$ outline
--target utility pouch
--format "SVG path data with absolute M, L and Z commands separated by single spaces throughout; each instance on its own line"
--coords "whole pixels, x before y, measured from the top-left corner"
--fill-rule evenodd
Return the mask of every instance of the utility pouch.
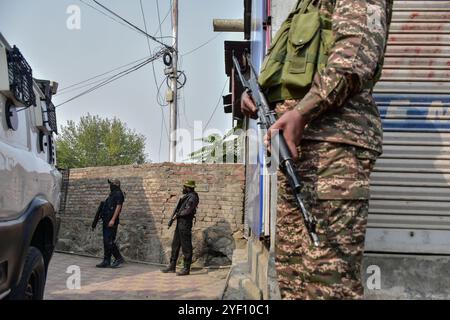
M 295 8 L 282 25 L 276 35 L 263 63 L 258 81 L 266 94 L 269 102 L 274 102 L 292 99 L 302 99 L 310 89 L 315 73 L 326 65 L 328 57 L 328 52 L 333 44 L 333 36 L 330 18 L 326 18 L 321 15 L 319 9 L 314 0 L 300 0 Z

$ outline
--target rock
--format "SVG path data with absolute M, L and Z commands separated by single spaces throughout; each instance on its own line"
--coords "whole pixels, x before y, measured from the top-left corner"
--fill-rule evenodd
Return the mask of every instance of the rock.
M 73 241 L 69 239 L 59 239 L 56 245 L 56 250 L 61 251 L 69 252 L 72 251 L 73 247 Z
M 221 226 L 215 226 L 205 229 L 203 232 L 204 239 L 206 244 L 207 255 L 208 255 L 207 261 L 208 265 L 227 265 L 231 264 L 233 252 L 235 248 L 235 241 L 229 228 Z
M 206 259 L 206 257 L 208 250 L 207 245 L 204 238 L 202 230 L 193 230 L 192 239 L 192 244 L 194 249 L 193 256 L 193 262 L 200 262 L 197 264 L 204 264 Z
M 208 264 L 206 260 L 207 256 L 205 255 L 201 256 L 200 256 L 195 260 L 193 260 L 193 262 L 191 266 L 193 268 L 202 268 L 208 265 Z
M 231 265 L 231 260 L 226 257 L 213 257 L 209 256 L 209 258 L 206 262 L 206 265 L 211 266 L 226 266 Z

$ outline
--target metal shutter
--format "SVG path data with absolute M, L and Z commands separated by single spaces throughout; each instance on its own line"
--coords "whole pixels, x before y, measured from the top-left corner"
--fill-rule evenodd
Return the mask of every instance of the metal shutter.
M 450 58 L 450 1 L 403 1 L 395 0 L 393 17 L 382 79 L 376 86 L 375 95 L 383 120 L 384 132 L 384 153 L 378 161 L 371 178 L 371 198 L 366 247 L 366 251 L 386 252 L 450 254 Z

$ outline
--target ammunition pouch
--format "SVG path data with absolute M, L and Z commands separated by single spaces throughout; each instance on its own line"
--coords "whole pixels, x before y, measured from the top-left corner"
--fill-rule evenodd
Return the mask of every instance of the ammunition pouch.
M 330 18 L 322 15 L 313 0 L 300 0 L 297 5 L 280 28 L 268 52 L 262 65 L 260 75 L 258 81 L 260 85 L 265 92 L 270 103 L 291 99 L 302 99 L 310 89 L 315 73 L 325 67 L 328 59 L 329 51 L 334 42 Z

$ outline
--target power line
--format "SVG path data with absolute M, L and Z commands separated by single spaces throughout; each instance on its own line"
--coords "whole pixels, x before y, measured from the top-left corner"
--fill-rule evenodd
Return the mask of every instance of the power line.
M 160 36 L 162 36 L 162 32 L 161 28 L 162 24 L 160 15 L 159 2 L 158 0 L 155 0 L 156 4 L 157 14 L 158 19 L 159 27 Z M 142 5 L 142 0 L 140 0 L 141 2 L 141 7 Z
M 166 106 L 168 105 L 163 102 L 161 104 L 160 99 L 161 99 L 160 92 L 156 75 L 156 71 L 155 69 L 154 62 L 152 62 L 152 69 L 155 86 L 157 89 L 157 103 L 162 107 Z M 141 11 L 143 18 L 144 22 L 145 32 L 147 32 L 147 25 L 146 21 L 143 7 L 142 0 L 140 0 Z M 150 54 L 151 54 L 151 47 L 149 41 L 147 37 L 147 43 Z M 159 32 L 162 33 L 161 28 L 162 23 L 160 22 L 159 28 Z M 155 36 L 158 31 L 158 29 L 155 33 Z M 158 15 L 159 17 L 159 13 L 158 11 Z M 159 8 L 158 5 L 157 8 Z M 170 8 L 169 11 L 170 13 Z
M 143 63 L 141 63 L 136 66 L 134 66 L 121 72 L 110 77 L 106 80 L 101 83 L 96 85 L 96 86 L 90 88 L 90 89 L 86 90 L 79 94 L 57 105 L 56 107 L 59 107 L 65 104 L 83 96 L 102 87 L 107 84 L 118 79 L 130 73 L 139 69 L 151 61 L 146 61 Z
M 99 80 L 89 83 L 86 85 L 80 86 L 81 85 L 88 82 L 92 80 L 108 74 L 114 71 L 119 70 L 125 67 L 148 58 L 150 57 L 144 57 L 124 65 L 120 66 L 108 71 L 89 78 L 85 80 L 79 82 L 68 86 L 58 90 L 58 94 L 54 96 L 61 94 L 64 90 L 66 92 L 63 94 L 70 92 L 89 86 L 107 79 L 108 78 L 103 78 Z M 78 0 L 88 6 L 107 17 L 129 28 L 132 28 L 130 27 L 104 13 L 104 12 L 82 0 Z M 159 31 L 161 35 L 161 39 L 166 37 L 162 37 L 161 25 L 167 18 L 170 12 L 171 7 L 170 7 L 165 17 L 159 26 L 155 34 Z M 155 84 L 158 88 L 158 83 L 156 79 L 156 72 L 154 69 L 154 61 L 152 61 L 152 65 L 155 79 Z M 149 43 L 148 36 L 147 38 L 147 42 L 149 46 L 149 51 L 151 57 L 152 54 L 151 49 Z M 67 90 L 78 86 L 80 87 L 73 90 Z M 138 30 L 132 29 L 134 32 Z M 144 19 L 145 22 L 145 16 Z M 146 31 L 147 33 L 147 28 Z
M 160 151 L 162 144 L 163 126 L 164 126 L 168 140 L 169 140 L 169 136 L 167 127 L 165 122 L 165 116 L 164 112 L 162 108 L 160 108 L 161 119 L 160 132 L 159 152 L 158 155 L 160 161 L 160 157 L 161 153 Z M 144 24 L 145 31 L 146 33 L 148 32 L 147 28 L 147 24 L 144 11 L 143 6 L 142 0 L 140 0 L 140 6 Z M 154 64 L 154 60 L 152 63 L 153 77 L 157 88 L 157 86 L 158 86 Z M 149 52 L 151 55 L 151 47 L 150 42 L 148 37 L 146 38 Z M 158 17 L 160 25 L 159 30 L 160 30 L 160 34 L 162 34 L 161 28 L 161 24 L 159 12 L 159 7 L 157 4 L 158 12 Z M 159 97 L 160 96 L 157 96 L 157 101 Z M 159 105 L 159 100 L 158 103 Z
M 63 92 L 59 92 L 54 96 L 58 96 L 59 97 L 78 90 L 91 86 L 106 80 L 108 79 L 108 77 L 104 77 L 94 81 L 76 87 L 71 89 L 69 89 Z
M 141 11 L 143 19 L 145 31 L 146 34 L 147 32 L 147 25 L 144 11 L 143 7 L 142 0 L 139 0 L 140 4 Z M 150 41 L 148 37 L 146 37 L 146 41 L 148 46 L 149 53 L 151 56 L 151 50 Z
M 217 103 L 212 114 L 211 115 L 206 125 L 205 124 L 204 130 L 206 130 L 209 124 L 213 117 L 219 106 L 221 101 L 222 101 L 222 97 L 225 90 L 226 86 L 228 82 L 228 78 L 227 78 L 223 87 Z
M 140 6 L 143 19 L 144 23 L 145 32 L 147 33 L 147 24 L 144 11 L 143 6 L 142 0 L 140 0 Z M 154 78 L 156 88 L 158 88 L 158 84 L 156 76 L 156 73 L 154 65 L 154 60 L 152 63 L 153 78 Z M 160 17 L 158 0 L 156 0 L 157 4 L 159 27 L 160 34 L 162 34 Z M 151 55 L 151 47 L 149 39 L 147 37 L 147 43 L 149 52 Z M 163 112 L 161 112 L 164 119 L 164 123 L 166 130 L 167 137 L 169 138 L 167 127 L 165 124 L 165 117 Z M 159 89 L 157 89 L 157 101 L 160 106 L 163 106 L 159 102 L 160 93 L 159 95 Z M 156 34 L 158 32 L 155 32 L 155 36 Z
M 120 69 L 126 66 L 128 66 L 136 62 L 141 61 L 149 57 L 145 57 L 138 60 L 134 61 L 122 66 L 118 67 L 106 72 L 82 81 L 61 89 L 59 89 L 59 93 L 73 87 L 78 85 L 83 84 L 89 81 L 107 74 Z M 105 16 L 116 22 L 133 30 L 133 31 L 141 33 L 133 28 L 117 20 L 95 7 L 87 3 L 83 0 L 79 0 L 79 1 L 100 13 Z M 162 35 L 162 31 L 161 27 L 164 22 L 167 18 L 170 13 L 171 9 L 171 4 L 164 18 L 160 23 L 156 32 L 155 31 L 155 35 L 156 37 L 156 33 L 160 32 L 161 37 L 159 38 L 172 38 L 172 36 L 164 37 Z M 152 56 L 151 49 L 149 50 L 150 56 Z M 154 85 L 158 86 L 158 84 L 156 80 Z M 147 36 L 147 40 L 149 44 L 148 38 Z M 152 65 L 154 67 L 153 62 Z M 146 31 L 147 33 L 147 28 Z
M 88 89 L 73 97 L 63 102 L 55 107 L 59 107 L 74 100 L 79 98 L 100 88 L 106 85 L 127 75 L 135 71 L 136 71 L 151 62 L 159 58 L 166 52 L 168 51 L 165 50 L 161 50 L 158 52 L 153 56 L 142 62 L 116 74 L 110 77 L 101 83 L 98 84 L 93 87 Z
M 162 25 L 164 23 L 171 12 L 172 6 L 172 2 L 171 2 L 168 10 L 165 16 L 162 21 L 160 21 L 159 14 L 159 5 L 157 0 L 157 4 L 158 16 L 159 26 L 157 30 L 155 31 L 154 35 L 156 35 L 159 31 L 161 35 L 161 31 Z M 169 36 L 166 38 L 173 38 L 173 36 Z
M 187 126 L 191 129 L 195 128 L 194 127 L 190 125 L 189 121 L 187 117 L 186 109 L 186 105 L 185 90 L 183 86 L 182 91 L 182 97 L 183 113 L 184 119 Z
M 96 0 L 93 0 L 95 3 L 124 22 L 136 30 L 145 35 L 149 38 L 163 46 L 171 51 L 175 50 L 174 49 L 168 45 L 158 40 L 158 39 L 151 35 L 146 32 L 127 20 L 116 13 L 110 9 L 100 3 Z
M 219 33 L 204 43 L 193 49 L 181 55 L 181 56 L 185 56 L 190 54 L 196 51 L 205 46 L 214 40 L 221 35 L 222 35 L 222 32 Z
M 79 0 L 80 2 L 96 11 L 101 14 L 117 23 L 121 24 L 121 25 L 126 27 L 135 32 L 136 32 L 136 30 L 120 21 L 115 19 L 104 12 L 100 10 L 92 5 L 88 3 L 83 0 Z
M 79 82 L 60 89 L 58 91 L 58 95 L 62 92 L 72 88 L 78 86 L 95 79 L 113 72 L 119 70 L 123 68 L 131 65 L 149 58 L 148 56 L 136 60 L 121 66 L 117 67 L 105 72 L 89 78 L 85 80 Z

